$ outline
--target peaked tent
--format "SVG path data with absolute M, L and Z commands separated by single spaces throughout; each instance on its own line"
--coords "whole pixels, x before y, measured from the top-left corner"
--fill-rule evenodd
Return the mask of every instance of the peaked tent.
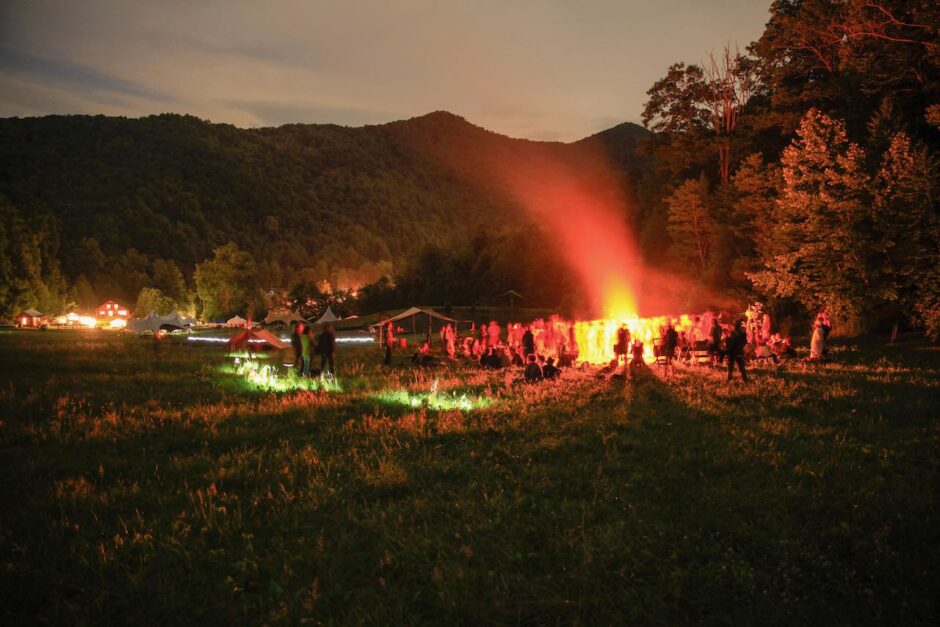
M 325 324 L 335 322 L 339 320 L 332 311 L 330 307 L 328 306 L 325 311 L 320 318 L 316 320 L 315 324 Z
M 151 332 L 155 332 L 163 328 L 167 328 L 171 330 L 180 330 L 193 323 L 189 321 L 180 318 L 176 311 L 169 315 L 165 316 L 159 316 L 152 309 L 145 318 L 141 319 L 128 320 L 126 327 L 127 330 L 138 333 Z
M 225 322 L 225 326 L 230 327 L 240 327 L 244 326 L 247 322 L 247 320 L 237 315 L 236 315 Z
M 238 348 L 243 347 L 249 344 L 258 345 L 266 344 L 274 348 L 281 349 L 285 349 L 290 348 L 290 344 L 282 340 L 268 331 L 263 329 L 251 330 L 253 329 L 247 329 L 231 337 L 228 344 L 234 348 Z
M 504 298 L 508 297 L 510 302 L 510 307 L 514 308 L 516 299 L 524 300 L 528 300 L 525 296 L 514 290 L 511 289 L 501 295 L 500 298 Z
M 173 310 L 170 314 L 161 317 L 162 324 L 181 328 L 195 324 L 195 321 L 191 319 L 185 318 L 179 315 L 178 310 Z

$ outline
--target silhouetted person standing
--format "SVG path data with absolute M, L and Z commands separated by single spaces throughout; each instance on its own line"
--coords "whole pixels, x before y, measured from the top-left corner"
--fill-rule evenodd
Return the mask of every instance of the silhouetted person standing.
M 335 345 L 336 339 L 331 325 L 327 325 L 318 337 L 317 344 L 317 352 L 321 358 L 321 373 L 326 372 L 333 376 L 335 367 L 334 361 Z
M 735 364 L 737 364 L 744 382 L 747 383 L 747 378 L 743 354 L 747 341 L 747 335 L 740 320 L 735 322 L 734 329 L 728 339 L 727 344 L 726 353 L 728 361 L 728 369 L 727 380 L 729 383 L 732 379 Z
M 708 348 L 713 362 L 713 364 L 720 364 L 719 355 L 720 357 L 722 334 L 722 330 L 717 318 L 716 316 L 713 320 L 712 326 L 709 332 L 709 344 Z
M 302 346 L 301 335 L 303 334 L 304 328 L 302 323 L 295 323 L 290 338 L 291 345 L 293 349 L 295 357 L 294 364 L 295 372 L 300 371 L 303 365 L 302 356 Z
M 674 361 L 678 344 L 678 335 L 671 321 L 670 321 L 664 335 L 663 343 L 662 347 L 665 363 L 664 367 L 668 377 L 674 373 Z
M 385 352 L 384 365 L 391 365 L 392 361 L 392 356 L 395 340 L 393 326 L 391 322 L 389 322 L 386 327 L 385 340 Z
M 527 358 L 530 355 L 535 354 L 535 342 L 534 335 L 532 332 L 531 327 L 528 327 L 522 337 L 523 357 Z
M 301 374 L 304 376 L 308 376 L 310 372 L 312 333 L 312 328 L 303 329 L 303 331 L 300 336 L 301 348 L 301 359 L 302 363 Z
M 631 337 L 629 329 L 624 324 L 617 330 L 617 342 L 614 347 L 614 351 L 619 363 L 622 360 L 625 364 L 627 361 L 627 357 L 631 341 Z

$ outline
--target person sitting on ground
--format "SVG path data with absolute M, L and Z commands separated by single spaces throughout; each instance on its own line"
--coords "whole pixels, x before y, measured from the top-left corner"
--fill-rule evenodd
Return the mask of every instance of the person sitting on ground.
M 501 369 L 503 367 L 502 350 L 498 345 L 492 348 L 488 357 L 488 366 L 490 369 L 497 370 Z
M 631 367 L 638 367 L 645 366 L 644 353 L 644 345 L 642 341 L 637 338 L 634 339 L 631 351 L 632 358 L 630 364 Z
M 542 370 L 543 377 L 547 380 L 554 379 L 559 376 L 561 372 L 559 368 L 554 365 L 554 358 L 550 357 L 546 361 L 546 363 Z
M 775 363 L 779 363 L 779 358 L 773 351 L 769 343 L 758 341 L 758 343 L 754 350 L 754 358 L 760 360 L 770 359 Z
M 417 352 L 413 356 L 412 361 L 413 365 L 425 367 L 435 365 L 437 361 L 433 354 L 429 343 L 425 342 Z
M 500 369 L 508 367 L 511 365 L 511 359 L 507 347 L 503 345 L 499 345 L 494 352 L 494 362 L 495 368 Z
M 528 356 L 528 363 L 525 368 L 524 373 L 524 378 L 527 383 L 534 383 L 543 380 L 544 377 L 542 369 L 537 363 L 536 356 L 533 354 Z
M 797 357 L 796 351 L 793 347 L 791 338 L 789 336 L 781 337 L 777 334 L 779 339 L 777 344 L 774 348 L 775 353 L 782 359 L 784 358 L 791 359 Z
M 518 352 L 515 347 L 510 347 L 510 362 L 512 366 L 524 366 L 525 362 Z

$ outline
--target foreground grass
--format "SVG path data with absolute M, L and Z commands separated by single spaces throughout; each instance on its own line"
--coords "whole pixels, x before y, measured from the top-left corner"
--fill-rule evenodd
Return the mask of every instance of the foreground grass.
M 34 333 L 0 334 L 0 574 L 0 616 L 6 622 L 177 623 L 482 623 L 937 624 L 940 589 L 940 411 L 940 349 L 915 340 L 887 349 L 882 342 L 840 347 L 831 365 L 758 369 L 750 386 L 726 386 L 719 372 L 683 369 L 667 384 L 652 372 L 630 382 L 571 371 L 559 382 L 523 387 L 509 374 L 455 368 L 429 372 L 382 368 L 368 349 L 343 350 L 339 391 L 264 392 L 245 384 L 227 368 L 223 351 L 172 341 L 161 344 L 111 334 Z M 428 392 L 436 379 L 442 392 L 476 399 L 473 411 L 410 406 L 408 393 Z

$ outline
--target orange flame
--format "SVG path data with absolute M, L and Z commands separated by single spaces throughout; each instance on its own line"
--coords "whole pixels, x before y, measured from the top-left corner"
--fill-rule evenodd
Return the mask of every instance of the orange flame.
M 529 154 L 527 159 L 513 162 L 511 166 L 501 169 L 500 176 L 506 190 L 554 239 L 564 260 L 575 272 L 584 290 L 589 311 L 618 319 L 638 315 L 638 303 L 634 288 L 641 272 L 641 262 L 628 227 L 626 193 L 604 162 L 591 151 L 583 150 L 574 158 L 552 158 L 549 146 L 542 151 Z

